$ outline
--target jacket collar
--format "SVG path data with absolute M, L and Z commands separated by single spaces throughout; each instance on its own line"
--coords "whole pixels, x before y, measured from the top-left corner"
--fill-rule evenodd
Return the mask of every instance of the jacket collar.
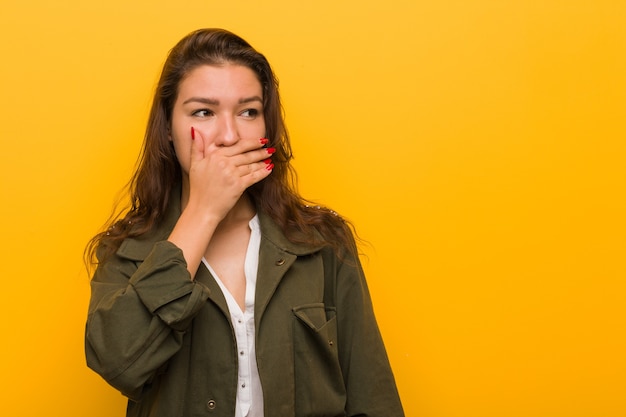
M 258 212 L 261 230 L 261 236 L 283 251 L 298 256 L 302 256 L 309 255 L 318 251 L 322 248 L 322 245 L 318 245 L 299 243 L 295 243 L 287 239 L 283 232 L 270 216 L 264 212 Z
M 172 192 L 172 198 L 161 222 L 156 228 L 145 234 L 137 237 L 124 239 L 117 252 L 118 256 L 135 261 L 142 261 L 148 256 L 155 242 L 166 240 L 171 233 L 181 213 L 180 200 L 181 187 L 175 187 Z M 302 256 L 309 255 L 318 251 L 322 248 L 322 245 L 317 245 L 294 243 L 287 239 L 282 231 L 269 215 L 263 212 L 258 212 L 262 238 L 272 243 L 278 250 L 297 256 Z

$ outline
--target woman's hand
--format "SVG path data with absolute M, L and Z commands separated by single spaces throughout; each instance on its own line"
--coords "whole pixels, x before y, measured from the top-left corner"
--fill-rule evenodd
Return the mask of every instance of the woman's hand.
M 207 216 L 220 221 L 226 216 L 248 187 L 262 180 L 271 174 L 273 166 L 269 157 L 275 152 L 273 148 L 262 147 L 267 143 L 267 139 L 243 139 L 230 146 L 219 146 L 213 142 L 207 143 L 199 130 L 192 130 L 191 152 L 189 174 L 189 199 L 187 203 L 190 208 L 203 210 Z

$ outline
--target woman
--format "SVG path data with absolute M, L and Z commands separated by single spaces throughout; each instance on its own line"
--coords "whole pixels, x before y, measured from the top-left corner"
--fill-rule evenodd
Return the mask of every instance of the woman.
M 291 148 L 282 117 L 277 81 L 266 59 L 241 38 L 225 30 L 209 29 L 195 31 L 179 42 L 169 54 L 156 90 L 138 169 L 130 182 L 131 208 L 105 232 L 93 237 L 87 252 L 90 259 L 97 258 L 86 330 L 86 353 L 88 365 L 129 398 L 127 416 L 278 416 L 402 416 L 403 412 L 363 276 L 349 224 L 332 211 L 308 205 L 295 190 L 290 164 Z

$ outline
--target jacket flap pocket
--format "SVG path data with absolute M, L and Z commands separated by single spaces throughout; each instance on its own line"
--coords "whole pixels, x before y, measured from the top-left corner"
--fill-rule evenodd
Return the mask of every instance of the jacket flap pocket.
M 326 325 L 327 321 L 324 303 L 315 303 L 294 307 L 293 310 L 295 316 L 313 330 L 318 331 L 322 329 Z

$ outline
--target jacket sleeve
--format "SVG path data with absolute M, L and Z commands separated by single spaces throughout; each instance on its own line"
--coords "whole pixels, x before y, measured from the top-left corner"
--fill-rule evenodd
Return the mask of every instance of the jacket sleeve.
M 335 298 L 338 326 L 338 335 L 339 357 L 345 384 L 347 397 L 346 406 L 346 415 L 353 417 L 403 417 L 404 413 L 388 358 L 375 317 L 369 291 L 358 257 L 347 256 L 344 260 L 335 259 L 336 264 Z
M 155 244 L 142 263 L 115 256 L 98 266 L 91 281 L 91 296 L 86 327 L 85 340 L 86 357 L 88 366 L 103 377 L 107 382 L 131 399 L 137 400 L 143 386 L 181 348 L 183 335 L 197 312 L 201 309 L 209 295 L 208 288 L 192 280 L 180 249 L 170 242 L 164 241 Z

